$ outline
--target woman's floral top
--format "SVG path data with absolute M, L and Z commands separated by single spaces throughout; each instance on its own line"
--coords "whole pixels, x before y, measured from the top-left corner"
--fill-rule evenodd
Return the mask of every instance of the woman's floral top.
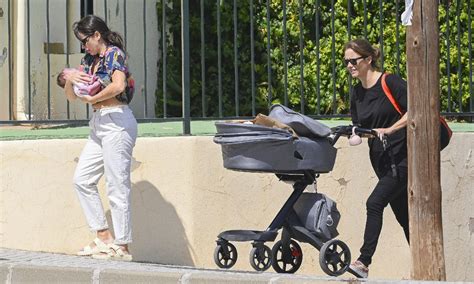
M 115 70 L 118 70 L 124 72 L 127 81 L 127 85 L 124 93 L 117 95 L 116 99 L 122 102 L 129 104 L 133 98 L 134 90 L 134 80 L 128 68 L 125 53 L 119 48 L 115 46 L 108 46 L 105 52 L 95 56 L 87 54 L 81 59 L 81 67 L 82 71 L 88 74 L 97 76 L 104 88 L 111 83 L 112 75 Z M 99 58 L 95 75 L 92 72 L 94 60 L 98 57 Z

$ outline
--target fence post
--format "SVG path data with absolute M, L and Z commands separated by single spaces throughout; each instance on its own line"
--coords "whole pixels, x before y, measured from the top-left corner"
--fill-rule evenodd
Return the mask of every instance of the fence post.
M 412 26 L 408 27 L 406 40 L 407 56 L 408 91 L 408 103 L 409 107 L 407 131 L 408 145 L 408 187 L 410 234 L 410 244 L 412 263 L 411 278 L 417 280 L 433 280 L 442 281 L 446 279 L 443 245 L 442 214 L 442 205 L 440 179 L 439 118 L 439 47 L 438 0 L 414 0 Z
M 189 22 L 189 0 L 181 0 L 181 28 L 182 50 L 182 109 L 183 115 L 183 134 L 187 135 L 191 135 L 190 124 L 190 59 Z

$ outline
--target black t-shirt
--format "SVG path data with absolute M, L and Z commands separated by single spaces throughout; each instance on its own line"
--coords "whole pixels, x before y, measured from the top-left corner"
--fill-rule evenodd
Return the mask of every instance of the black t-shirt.
M 375 85 L 370 88 L 366 89 L 359 83 L 353 89 L 351 101 L 351 114 L 353 124 L 365 128 L 387 128 L 391 126 L 399 120 L 401 116 L 394 107 L 385 94 L 382 87 L 380 76 Z M 372 166 L 379 177 L 387 172 L 390 168 L 391 161 L 388 151 L 384 152 L 382 142 L 377 138 L 369 138 L 368 143 L 370 151 L 370 158 Z M 389 140 L 395 160 L 395 165 L 407 167 L 407 151 L 406 128 L 403 128 L 388 136 Z M 403 113 L 407 112 L 407 83 L 403 79 L 396 75 L 388 74 L 385 78 L 388 86 L 393 96 L 398 103 Z

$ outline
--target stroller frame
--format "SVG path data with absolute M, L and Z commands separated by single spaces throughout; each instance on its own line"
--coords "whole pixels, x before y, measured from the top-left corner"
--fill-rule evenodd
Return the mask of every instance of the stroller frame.
M 310 170 L 303 170 L 293 173 L 275 173 L 280 180 L 293 183 L 293 191 L 265 231 L 247 230 L 230 230 L 222 232 L 218 235 L 217 246 L 214 252 L 214 262 L 221 268 L 230 269 L 237 261 L 237 250 L 231 242 L 252 242 L 252 249 L 250 253 L 250 264 L 256 271 L 266 271 L 271 265 L 277 273 L 294 273 L 301 267 L 303 252 L 296 241 L 308 243 L 320 252 L 319 261 L 322 270 L 330 276 L 339 276 L 349 270 L 351 256 L 349 247 L 343 242 L 337 239 L 324 239 L 318 237 L 307 229 L 299 222 L 293 207 L 308 186 L 314 184 L 320 173 Z M 333 129 L 331 138 L 329 137 L 331 145 L 335 144 L 341 135 L 349 136 L 352 131 L 352 126 L 341 126 Z M 281 240 L 277 241 L 271 250 L 265 243 L 276 239 L 281 228 L 282 230 Z M 374 135 L 374 130 L 357 128 L 355 133 Z

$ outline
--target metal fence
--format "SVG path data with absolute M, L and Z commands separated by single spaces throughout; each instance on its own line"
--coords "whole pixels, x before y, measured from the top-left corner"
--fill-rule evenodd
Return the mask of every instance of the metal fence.
M 286 105 L 291 104 L 288 89 L 288 58 L 290 54 L 288 48 L 287 5 L 296 1 L 249 0 L 232 2 L 232 20 L 233 62 L 222 62 L 222 10 L 224 0 L 199 1 L 199 32 L 200 42 L 190 42 L 190 4 L 188 0 L 172 1 L 136 0 L 128 1 L 128 5 L 142 6 L 142 40 L 147 43 L 147 21 L 146 11 L 150 4 L 158 10 L 161 5 L 161 14 L 157 15 L 157 29 L 160 36 L 158 47 L 159 58 L 157 72 L 161 87 L 158 94 L 147 88 L 149 77 L 147 65 L 152 64 L 147 59 L 148 50 L 144 44 L 143 61 L 144 69 L 143 78 L 144 86 L 141 90 L 143 98 L 143 106 L 132 106 L 144 109 L 142 117 L 136 117 L 140 121 L 160 121 L 183 120 L 183 133 L 190 133 L 190 121 L 204 119 L 222 119 L 254 116 L 259 109 L 256 76 L 255 58 L 256 47 L 255 30 L 257 21 L 266 23 L 266 79 L 266 106 L 278 101 Z M 402 27 L 399 21 L 399 16 L 404 8 L 400 0 L 396 0 L 394 9 L 395 45 L 387 48 L 384 31 L 384 0 L 347 1 L 345 19 L 336 12 L 341 1 L 331 0 L 323 3 L 319 0 L 308 1 L 298 0 L 298 21 L 299 25 L 298 44 L 299 62 L 292 62 L 299 66 L 299 99 L 292 107 L 299 105 L 299 111 L 306 113 L 311 100 L 315 104 L 314 111 L 307 114 L 317 118 L 348 116 L 347 110 L 340 113 L 338 96 L 346 97 L 342 103 L 347 104 L 350 93 L 342 94 L 336 89 L 338 69 L 344 70 L 344 66 L 340 66 L 340 51 L 336 49 L 336 39 L 335 23 L 342 20 L 346 22 L 347 39 L 360 36 L 368 37 L 367 22 L 376 20 L 368 17 L 368 6 L 378 4 L 378 10 L 371 15 L 377 15 L 378 43 L 382 53 L 390 49 L 395 56 L 394 73 L 400 73 L 404 68 L 402 61 L 404 37 L 400 36 Z M 447 116 L 472 120 L 474 112 L 474 97 L 472 77 L 472 10 L 470 0 L 440 1 L 440 7 L 444 9 L 444 19 L 440 13 L 440 24 L 444 23 L 445 30 L 440 31 L 440 44 L 446 51 L 447 56 L 440 59 L 446 67 L 442 77 L 442 84 L 447 85 L 447 91 L 441 99 L 447 100 L 447 108 L 440 111 Z M 51 119 L 51 83 L 50 32 L 50 11 L 56 7 L 51 7 L 49 0 L 42 0 L 46 14 L 46 43 L 47 73 L 44 78 L 47 82 L 47 91 L 42 95 L 47 96 L 47 115 L 45 119 L 36 119 L 32 117 L 32 86 L 36 83 L 31 81 L 31 48 L 39 46 L 37 42 L 32 42 L 30 31 L 32 24 L 30 0 L 26 0 L 27 49 L 28 75 L 26 105 L 27 120 L 14 120 L 14 103 L 19 94 L 14 95 L 12 84 L 14 62 L 11 55 L 13 49 L 12 12 L 13 0 L 5 0 L 7 4 L 2 16 L 7 18 L 8 30 L 8 57 L 1 60 L 8 61 L 8 119 L 0 121 L 3 125 L 21 122 L 40 123 L 84 123 L 89 117 L 89 107 L 86 107 L 86 117 L 82 119 L 71 118 L 68 101 L 66 119 Z M 176 44 L 168 41 L 171 22 L 166 12 L 178 8 L 180 12 L 181 87 L 182 95 L 180 103 L 181 113 L 179 117 L 170 115 L 169 78 L 169 46 Z M 304 50 L 307 39 L 308 30 L 312 30 L 314 39 L 314 52 L 316 59 L 316 91 L 310 94 L 305 91 Z M 271 56 L 273 48 L 271 36 L 272 11 L 277 3 L 282 15 L 282 60 Z M 331 105 L 329 113 L 321 111 L 322 96 L 320 88 L 323 79 L 319 69 L 323 65 L 330 64 L 331 88 Z M 196 103 L 191 97 L 191 69 L 195 67 L 191 62 L 190 53 L 192 49 L 199 49 L 200 91 L 200 103 Z M 205 8 L 209 2 L 214 2 L 217 33 L 217 50 L 207 50 L 205 42 L 210 33 L 206 26 L 206 18 L 209 12 Z M 330 26 L 330 58 L 321 58 L 321 10 L 323 6 L 330 8 L 328 13 L 330 21 L 325 27 Z M 224 98 L 230 94 L 223 94 L 223 76 L 227 75 L 222 65 L 233 65 L 233 110 L 231 114 L 224 112 Z M 217 89 L 215 94 L 209 90 L 209 79 L 205 71 L 208 64 L 205 54 L 210 52 L 217 54 Z M 240 50 L 238 38 L 249 37 L 250 45 L 250 55 L 247 63 L 250 67 L 250 74 L 242 74 L 242 61 L 238 59 Z M 122 27 L 126 47 L 134 43 L 128 41 L 127 16 L 127 2 L 116 0 L 112 3 L 117 6 L 122 5 L 123 17 Z M 239 33 L 239 14 L 243 10 L 248 14 L 250 27 L 247 33 Z M 363 34 L 354 34 L 353 14 L 357 12 L 363 15 Z M 69 66 L 71 27 L 67 25 L 65 33 L 65 49 L 66 65 Z M 303 26 L 303 8 L 312 5 L 312 24 Z M 467 30 L 461 30 L 461 9 L 467 5 Z M 108 13 L 112 0 L 102 0 L 104 15 L 97 14 L 108 21 Z M 248 92 L 243 91 L 240 84 L 244 76 L 250 77 L 250 88 Z M 80 1 L 83 14 L 91 11 L 91 1 Z M 65 23 L 70 23 L 70 1 L 66 1 L 65 10 Z M 283 76 L 277 79 L 274 73 L 275 65 L 283 66 Z M 241 104 L 242 99 L 248 99 L 250 108 L 248 112 L 242 111 Z M 274 89 L 276 79 L 283 87 L 283 93 L 276 95 Z M 256 7 L 265 7 L 265 20 L 255 13 Z M 159 100 L 161 104 L 158 109 L 150 109 L 149 100 Z M 464 39 L 468 44 L 468 55 L 463 57 L 461 43 Z M 467 87 L 461 77 L 467 71 L 468 77 Z M 347 75 L 343 84 L 348 86 L 353 83 Z M 454 26 L 449 13 L 455 8 Z M 192 114 L 191 103 L 200 110 Z M 467 108 L 463 108 L 466 104 L 465 91 L 469 92 Z M 208 110 L 212 107 L 218 109 L 212 116 Z M 453 82 L 457 83 L 457 93 L 453 93 Z M 209 103 L 209 96 L 218 99 Z M 450 39 L 456 33 L 455 43 Z M 385 59 L 382 55 L 382 70 Z M 453 72 L 453 65 L 457 68 L 457 72 Z M 452 45 L 457 46 L 452 53 Z M 230 0 L 224 4 L 230 5 Z M 357 5 L 360 11 L 355 11 Z M 190 2 L 195 6 L 197 2 Z

